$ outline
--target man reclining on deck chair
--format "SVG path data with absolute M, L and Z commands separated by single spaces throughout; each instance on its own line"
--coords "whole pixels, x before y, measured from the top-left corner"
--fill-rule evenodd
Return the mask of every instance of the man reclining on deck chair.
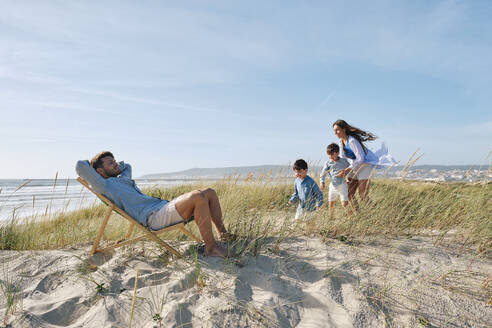
M 211 222 L 213 222 L 221 239 L 227 239 L 231 237 L 223 224 L 221 208 L 217 194 L 213 189 L 195 190 L 184 194 L 170 201 L 160 199 L 143 194 L 131 178 L 131 166 L 123 162 L 116 162 L 111 152 L 107 151 L 97 154 L 91 161 L 83 160 L 77 162 L 76 171 L 80 177 L 87 181 L 97 193 L 103 194 L 140 223 L 152 230 L 159 230 L 170 225 L 189 220 L 194 215 L 195 220 L 205 244 L 205 255 L 209 256 L 226 257 L 226 250 L 217 244 L 212 231 Z

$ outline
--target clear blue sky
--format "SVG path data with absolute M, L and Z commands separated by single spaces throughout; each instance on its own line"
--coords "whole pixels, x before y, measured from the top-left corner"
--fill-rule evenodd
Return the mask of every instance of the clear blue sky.
M 75 160 L 88 158 L 102 150 L 112 150 L 118 158 L 132 163 L 135 175 L 183 170 L 194 167 L 215 167 L 289 163 L 300 157 L 313 161 L 326 160 L 325 146 L 336 140 L 330 124 L 339 118 L 378 135 L 380 139 L 368 145 L 375 150 L 384 140 L 394 157 L 404 163 L 417 148 L 424 155 L 419 164 L 484 164 L 492 142 L 492 1 L 245 1 L 241 3 L 226 1 L 2 1 L 0 13 L 0 178 L 51 178 L 58 171 L 61 177 L 74 177 Z

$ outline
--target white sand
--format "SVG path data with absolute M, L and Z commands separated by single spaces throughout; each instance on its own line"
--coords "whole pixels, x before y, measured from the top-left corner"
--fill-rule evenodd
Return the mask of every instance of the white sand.
M 492 294 L 492 283 L 484 282 L 492 273 L 492 260 L 459 253 L 459 248 L 434 246 L 429 237 L 400 238 L 387 241 L 359 243 L 343 243 L 334 239 L 324 243 L 317 239 L 303 238 L 285 239 L 276 250 L 274 243 L 264 245 L 258 256 L 246 255 L 237 260 L 198 257 L 205 284 L 203 288 L 196 284 L 196 268 L 191 256 L 167 265 L 151 242 L 147 244 L 143 255 L 141 243 L 133 247 L 121 248 L 110 254 L 94 256 L 90 260 L 99 264 L 95 272 L 86 263 L 89 244 L 79 248 L 53 251 L 19 252 L 5 251 L 0 254 L 1 267 L 0 280 L 21 285 L 22 308 L 5 318 L 6 302 L 2 294 L 0 305 L 0 326 L 7 322 L 13 327 L 129 327 L 136 270 L 139 269 L 138 294 L 133 320 L 133 327 L 159 327 L 159 322 L 152 319 L 157 312 L 162 318 L 161 327 L 421 327 L 428 322 L 428 327 L 484 327 L 492 325 L 492 307 L 485 305 Z M 103 283 L 107 289 L 98 294 L 96 286 Z M 190 245 L 182 242 L 181 249 L 186 249 Z

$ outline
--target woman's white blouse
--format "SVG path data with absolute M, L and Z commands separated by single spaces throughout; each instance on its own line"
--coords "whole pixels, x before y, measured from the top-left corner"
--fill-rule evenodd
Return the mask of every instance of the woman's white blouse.
M 388 154 L 388 150 L 383 142 L 381 149 L 380 149 L 375 153 L 368 149 L 365 153 L 361 144 L 358 140 L 351 136 L 348 136 L 348 143 L 356 158 L 352 160 L 346 156 L 344 149 L 343 151 L 344 146 L 342 140 L 339 141 L 340 153 L 340 157 L 349 159 L 351 162 L 350 168 L 353 170 L 357 170 L 361 165 L 365 163 L 373 165 L 377 168 L 387 167 L 395 164 L 396 162 L 392 157 L 392 156 Z

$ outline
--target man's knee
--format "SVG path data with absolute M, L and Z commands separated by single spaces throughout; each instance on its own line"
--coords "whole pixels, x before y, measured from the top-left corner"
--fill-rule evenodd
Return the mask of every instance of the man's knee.
M 216 191 L 214 189 L 210 188 L 207 188 L 202 191 L 202 192 L 205 196 L 206 197 L 209 199 L 211 199 L 213 197 L 217 197 Z
M 195 190 L 189 193 L 189 195 L 190 199 L 194 201 L 195 203 L 198 202 L 203 202 L 207 201 L 206 195 L 202 191 L 198 190 Z

